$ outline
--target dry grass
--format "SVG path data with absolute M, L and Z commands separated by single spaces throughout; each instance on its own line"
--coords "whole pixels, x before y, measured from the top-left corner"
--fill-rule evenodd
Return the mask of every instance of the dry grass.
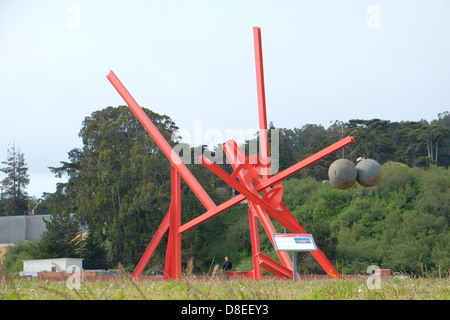
M 449 299 L 450 285 L 450 278 L 440 279 L 431 278 L 407 279 L 386 278 L 381 280 L 380 289 L 368 289 L 365 279 L 323 280 L 285 281 L 270 279 L 258 281 L 242 280 L 226 280 L 222 277 L 215 275 L 206 280 L 198 280 L 191 276 L 186 276 L 180 281 L 143 281 L 133 282 L 126 276 L 113 281 L 82 281 L 79 290 L 68 289 L 64 281 L 21 280 L 13 278 L 0 282 L 0 299 L 25 300 L 169 300 L 431 300 L 445 300 Z

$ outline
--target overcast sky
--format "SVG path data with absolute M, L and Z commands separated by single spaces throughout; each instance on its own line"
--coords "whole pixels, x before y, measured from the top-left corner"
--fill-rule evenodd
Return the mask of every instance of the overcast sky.
M 309 123 L 327 126 L 336 120 L 346 121 L 357 118 L 368 119 L 377 118 L 393 121 L 434 120 L 439 113 L 450 109 L 450 1 L 353 0 L 254 1 L 129 1 L 0 0 L 0 161 L 6 161 L 6 151 L 13 143 L 25 154 L 31 181 L 27 193 L 40 198 L 43 192 L 54 192 L 57 181 L 47 168 L 67 160 L 67 151 L 83 145 L 78 135 L 85 117 L 105 107 L 123 105 L 123 100 L 105 77 L 110 70 L 114 71 L 142 107 L 170 116 L 184 131 L 193 132 L 195 123 L 200 123 L 203 131 L 218 129 L 226 137 L 226 130 L 258 129 L 257 102 L 252 27 L 262 27 L 262 36 L 268 120 L 280 128 L 296 128 Z

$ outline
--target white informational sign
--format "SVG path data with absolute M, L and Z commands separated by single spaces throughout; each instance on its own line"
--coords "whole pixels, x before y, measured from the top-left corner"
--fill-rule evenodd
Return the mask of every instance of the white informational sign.
M 276 250 L 277 251 L 318 251 L 316 246 L 313 238 L 311 234 L 299 234 L 283 233 L 278 234 L 272 234 Z

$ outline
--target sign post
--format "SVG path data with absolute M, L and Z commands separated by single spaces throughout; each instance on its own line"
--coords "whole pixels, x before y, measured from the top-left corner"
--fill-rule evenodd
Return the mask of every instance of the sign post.
M 303 234 L 281 233 L 274 233 L 272 235 L 275 246 L 276 251 L 292 251 L 293 273 L 293 280 L 296 281 L 297 279 L 297 252 L 313 251 L 317 251 L 317 247 L 311 234 Z

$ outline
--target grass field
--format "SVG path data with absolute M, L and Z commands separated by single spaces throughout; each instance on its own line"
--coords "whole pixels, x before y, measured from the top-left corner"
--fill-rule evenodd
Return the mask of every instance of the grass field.
M 450 291 L 450 279 L 428 278 L 420 278 L 416 279 L 384 278 L 380 279 L 379 289 L 369 289 L 366 279 L 320 280 L 286 281 L 270 279 L 258 281 L 213 279 L 207 280 L 198 280 L 191 278 L 185 278 L 180 281 L 144 281 L 134 282 L 124 277 L 113 281 L 81 281 L 78 289 L 68 289 L 66 281 L 32 280 L 21 280 L 14 278 L 7 278 L 0 283 L 0 299 L 7 300 L 448 300 Z

